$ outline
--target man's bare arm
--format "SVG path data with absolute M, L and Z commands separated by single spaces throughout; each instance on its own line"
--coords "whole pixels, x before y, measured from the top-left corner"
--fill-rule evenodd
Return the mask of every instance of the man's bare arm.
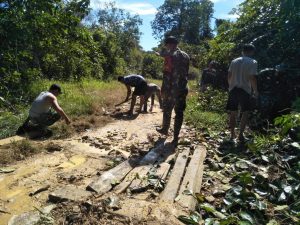
M 128 85 L 126 85 L 127 91 L 127 96 L 125 101 L 128 101 L 131 94 L 131 87 Z
M 63 110 L 59 105 L 57 100 L 56 97 L 51 97 L 50 101 L 51 101 L 52 108 L 64 119 L 67 124 L 69 124 L 71 121 L 70 120 Z

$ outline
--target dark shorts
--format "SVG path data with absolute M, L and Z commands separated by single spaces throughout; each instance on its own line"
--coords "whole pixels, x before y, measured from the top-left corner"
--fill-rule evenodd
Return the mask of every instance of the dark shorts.
M 142 82 L 137 86 L 135 88 L 133 94 L 134 95 L 138 96 L 145 95 L 147 90 L 147 82 Z
M 241 110 L 242 112 L 249 111 L 252 109 L 251 104 L 251 96 L 247 92 L 240 88 L 233 88 L 229 93 L 226 109 L 230 111 L 237 111 L 240 104 Z

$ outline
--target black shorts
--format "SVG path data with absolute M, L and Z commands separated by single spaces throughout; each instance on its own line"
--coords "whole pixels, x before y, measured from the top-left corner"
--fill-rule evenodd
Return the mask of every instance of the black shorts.
M 241 106 L 241 110 L 242 112 L 249 111 L 252 109 L 251 104 L 251 96 L 244 90 L 240 88 L 236 88 L 235 86 L 229 93 L 226 109 L 230 111 L 237 111 L 239 105 Z
M 142 82 L 137 86 L 135 88 L 133 94 L 134 95 L 138 96 L 145 95 L 147 90 L 147 82 L 145 81 L 146 82 Z

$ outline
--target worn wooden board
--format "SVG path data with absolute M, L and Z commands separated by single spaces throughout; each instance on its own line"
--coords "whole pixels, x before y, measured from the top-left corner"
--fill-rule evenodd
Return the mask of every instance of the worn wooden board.
M 157 161 L 161 154 L 161 150 L 163 149 L 164 145 L 165 144 L 160 144 L 159 146 L 153 149 L 147 154 L 144 157 L 140 162 L 139 165 L 132 170 L 130 172 L 119 185 L 118 184 L 114 190 L 114 192 L 118 194 L 124 192 L 130 185 L 134 179 L 137 179 L 142 178 L 146 176 L 148 172 L 156 161 Z
M 88 185 L 86 189 L 92 191 L 93 191 L 100 195 L 105 193 L 111 190 L 113 186 L 113 184 L 121 181 L 134 167 L 137 163 L 137 162 L 131 159 L 128 159 L 117 166 L 105 172 L 99 177 L 98 177 Z
M 51 193 L 50 193 L 48 197 L 50 202 L 54 202 L 54 203 L 66 201 L 81 201 L 86 199 L 91 196 L 91 192 L 86 191 L 78 188 L 75 186 L 66 186 L 58 189 Z
M 157 170 L 155 175 L 161 179 L 164 180 L 166 177 L 168 173 L 170 168 L 170 164 L 165 162 L 164 162 L 160 164 L 159 165 L 159 166 Z
M 178 189 L 179 191 L 180 182 L 184 173 L 186 165 L 190 150 L 189 148 L 185 148 L 183 151 L 178 154 L 174 167 L 170 176 L 167 184 L 164 190 L 161 194 L 160 197 L 160 201 L 168 201 L 173 202 L 175 199 L 177 195 Z
M 129 187 L 130 190 L 134 192 L 140 192 L 146 190 L 149 186 L 150 185 L 147 178 L 148 178 L 148 173 L 147 176 L 144 177 L 139 179 L 134 179 Z M 164 162 L 159 164 L 157 169 L 153 175 L 156 177 L 158 182 L 165 179 L 170 168 L 170 164 Z
M 192 154 L 191 160 L 188 166 L 184 177 L 179 190 L 179 194 L 180 196 L 178 202 L 179 205 L 190 210 L 194 210 L 194 209 L 196 205 L 196 200 L 193 196 L 184 194 L 182 193 L 186 190 L 190 190 L 194 193 L 199 193 L 201 188 L 202 179 L 203 171 L 203 164 L 206 154 L 206 148 L 203 146 L 198 146 L 194 151 L 193 156 Z
M 149 184 L 148 181 L 147 176 L 148 178 L 148 173 L 152 167 L 154 165 L 150 164 L 152 165 L 144 166 L 143 167 L 140 171 L 136 173 L 136 176 L 132 181 L 128 187 L 131 191 L 136 192 L 140 192 L 146 190 Z

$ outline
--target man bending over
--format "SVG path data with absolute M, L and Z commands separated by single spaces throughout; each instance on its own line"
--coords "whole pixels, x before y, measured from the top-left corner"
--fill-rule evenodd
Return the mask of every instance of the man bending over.
M 153 83 L 149 83 L 148 85 L 147 83 L 147 90 L 145 95 L 144 112 L 147 112 L 147 103 L 149 98 L 151 97 L 151 105 L 149 111 L 152 112 L 154 104 L 155 95 L 157 96 L 161 110 L 162 108 L 162 103 L 161 94 L 161 90 L 159 86 Z
M 130 109 L 128 112 L 129 115 L 132 115 L 133 113 L 134 106 L 136 102 L 136 96 L 139 96 L 140 98 L 140 105 L 139 112 L 141 112 L 141 108 L 144 104 L 144 98 L 147 88 L 147 83 L 145 79 L 140 75 L 136 75 L 132 74 L 134 75 L 130 75 L 123 77 L 124 76 L 119 76 L 118 79 L 118 81 L 122 83 L 126 86 L 127 90 L 127 95 L 125 101 L 128 101 L 131 94 L 131 87 L 133 87 L 135 88 L 132 94 L 132 98 L 131 102 Z

